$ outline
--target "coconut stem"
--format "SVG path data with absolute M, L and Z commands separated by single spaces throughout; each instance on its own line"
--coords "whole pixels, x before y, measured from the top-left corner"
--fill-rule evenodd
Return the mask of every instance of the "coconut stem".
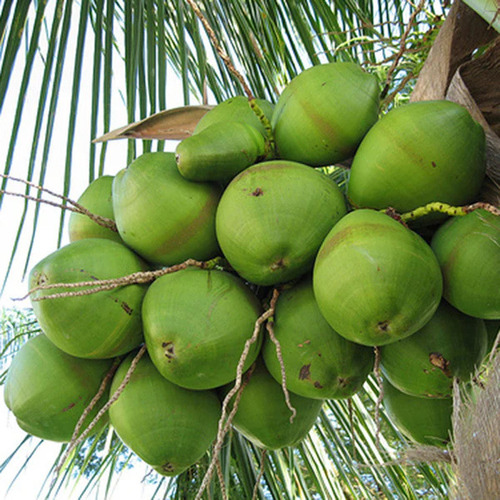
M 193 10 L 195 14 L 200 20 L 216 52 L 222 60 L 228 70 L 240 83 L 248 99 L 249 105 L 252 110 L 264 127 L 266 132 L 267 146 L 269 150 L 269 154 L 273 155 L 275 148 L 275 143 L 271 125 L 269 120 L 258 105 L 252 92 L 243 75 L 236 69 L 229 56 L 223 49 L 213 29 L 199 7 L 194 0 L 186 0 Z
M 223 500 L 228 500 L 228 497 L 223 474 L 219 457 L 217 457 L 216 464 L 216 466 L 217 474 L 220 486 L 221 494 Z
M 102 280 L 95 280 L 72 283 L 43 284 L 35 287 L 28 291 L 28 295 L 14 300 L 23 300 L 39 290 L 46 290 L 58 288 L 63 288 L 67 289 L 76 288 L 91 287 L 84 290 L 56 293 L 31 299 L 35 302 L 50 299 L 79 296 L 90 295 L 102 291 L 109 290 L 128 285 L 149 283 L 164 275 L 169 274 L 191 267 L 197 267 L 201 269 L 210 270 L 220 265 L 222 261 L 222 257 L 217 257 L 208 261 L 197 261 L 193 259 L 188 259 L 182 263 L 154 271 L 143 271 L 134 273 L 118 278 Z
M 273 157 L 275 153 L 275 141 L 271 123 L 258 104 L 255 98 L 249 98 L 249 105 L 252 110 L 259 120 L 263 126 L 265 130 L 266 134 L 266 143 L 267 153 L 266 157 Z
M 292 424 L 296 415 L 296 409 L 292 405 L 290 399 L 289 393 L 286 384 L 286 373 L 281 348 L 280 342 L 276 337 L 274 331 L 274 324 L 273 317 L 270 317 L 266 324 L 266 328 L 270 337 L 272 341 L 275 345 L 276 350 L 276 354 L 280 365 L 281 373 L 281 383 L 286 403 L 291 412 L 290 420 L 290 424 Z
M 80 432 L 82 426 L 85 420 L 102 396 L 108 384 L 114 375 L 121 361 L 121 358 L 116 358 L 105 376 L 102 381 L 98 391 L 83 412 L 78 421 L 76 425 L 72 436 L 70 442 L 71 443 L 76 440 Z
M 0 173 L 0 177 L 11 180 L 11 181 L 20 182 L 26 185 L 34 188 L 41 192 L 44 192 L 62 200 L 68 204 L 62 204 L 29 195 L 25 193 L 19 193 L 7 191 L 3 189 L 0 190 L 0 194 L 4 194 L 21 198 L 39 203 L 43 203 L 60 209 L 67 210 L 86 216 L 99 225 L 115 232 L 118 232 L 116 224 L 114 220 L 95 214 L 94 214 L 80 204 L 72 200 L 65 196 L 61 195 L 41 186 L 35 184 L 29 181 Z
M 495 215 L 500 216 L 500 209 L 490 204 L 482 202 L 478 202 L 470 205 L 462 206 L 454 206 L 440 202 L 432 202 L 424 206 L 420 207 L 401 215 L 401 219 L 403 222 L 412 221 L 435 212 L 446 214 L 450 216 L 463 216 L 477 209 L 483 209 Z

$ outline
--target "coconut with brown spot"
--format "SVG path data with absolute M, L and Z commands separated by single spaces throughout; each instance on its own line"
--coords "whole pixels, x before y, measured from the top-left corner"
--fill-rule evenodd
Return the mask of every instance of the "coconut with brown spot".
M 374 360 L 373 350 L 371 348 L 350 342 L 333 330 L 321 314 L 314 297 L 310 276 L 281 293 L 276 305 L 274 320 L 274 333 L 280 344 L 286 376 L 286 385 L 289 390 L 302 396 L 318 399 L 340 399 L 350 397 L 359 391 L 372 369 Z M 274 378 L 281 384 L 281 369 L 274 344 L 267 335 L 261 352 L 267 368 Z
M 433 316 L 419 331 L 409 337 L 381 348 L 381 368 L 384 375 L 396 389 L 413 396 L 436 398 L 452 397 L 453 389 L 453 378 L 457 376 L 460 380 L 468 381 L 482 361 L 486 352 L 487 344 L 487 335 L 484 321 L 464 314 L 455 309 L 443 300 Z
M 232 180 L 225 190 L 219 204 L 216 217 L 216 232 L 221 249 L 231 265 L 245 280 L 260 285 L 271 285 L 295 279 L 311 270 L 316 253 L 329 230 L 346 212 L 345 200 L 337 185 L 324 174 L 299 163 L 287 161 L 267 161 L 249 167 Z

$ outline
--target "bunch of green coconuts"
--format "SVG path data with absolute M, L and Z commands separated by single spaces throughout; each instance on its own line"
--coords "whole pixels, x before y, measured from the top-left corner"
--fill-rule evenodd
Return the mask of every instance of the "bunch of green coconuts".
M 296 412 L 293 422 L 281 388 L 281 368 L 275 347 L 263 330 L 249 351 L 243 370 L 253 370 L 239 402 L 232 427 L 259 446 L 276 449 L 297 444 L 312 427 L 325 399 L 349 398 L 359 390 L 374 367 L 374 346 L 379 346 L 384 384 L 384 403 L 393 420 L 411 440 L 445 446 L 449 440 L 453 378 L 467 381 L 490 347 L 500 324 L 500 217 L 479 209 L 463 217 L 427 216 L 409 227 L 385 212 L 388 207 L 401 214 L 434 201 L 461 206 L 476 201 L 485 175 L 485 137 L 482 129 L 461 106 L 444 100 L 404 104 L 379 117 L 379 88 L 376 78 L 350 62 L 314 66 L 295 77 L 284 90 L 275 105 L 258 98 L 251 107 L 247 98 L 236 96 L 214 107 L 199 122 L 193 135 L 180 142 L 175 153 L 145 153 L 116 175 L 97 178 L 78 199 L 89 211 L 116 220 L 118 234 L 74 213 L 69 223 L 70 243 L 36 264 L 30 275 L 34 311 L 44 333 L 28 341 L 11 363 L 4 397 L 22 429 L 46 439 L 68 441 L 79 418 L 115 359 L 121 362 L 110 388 L 113 393 L 123 380 L 141 343 L 148 347 L 123 392 L 109 410 L 109 421 L 125 444 L 161 474 L 176 475 L 201 459 L 216 436 L 222 399 L 232 386 L 242 351 L 276 286 L 281 290 L 272 320 L 280 344 L 290 401 Z M 45 289 L 46 285 L 109 279 L 172 266 L 190 259 L 206 261 L 222 256 L 224 264 L 206 269 L 191 267 L 157 278 L 150 284 L 138 282 L 84 296 L 38 299 L 65 289 Z M 342 191 L 323 168 L 353 158 L 346 192 Z

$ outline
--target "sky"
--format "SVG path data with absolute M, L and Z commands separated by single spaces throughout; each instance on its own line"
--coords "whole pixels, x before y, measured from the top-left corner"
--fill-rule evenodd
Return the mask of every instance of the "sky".
M 1 474 L 0 487 L 0 499 L 34 498 L 60 448 L 59 444 L 45 442 L 27 468 L 9 491 L 10 482 L 38 440 L 34 439 L 32 445 L 24 448 Z M 78 121 L 81 127 L 77 130 L 73 152 L 73 173 L 69 198 L 76 200 L 88 185 L 89 137 L 91 86 L 92 70 L 83 70 Z M 50 173 L 45 182 L 45 187 L 61 194 L 66 156 L 66 141 L 71 94 L 71 78 L 73 69 L 69 60 L 64 71 L 53 137 L 56 146 L 51 148 L 48 161 Z M 32 84 L 25 100 L 25 108 L 11 173 L 13 177 L 26 178 L 29 163 L 36 112 L 43 69 L 42 59 L 38 56 L 32 76 Z M 19 251 L 13 265 L 11 276 L 0 299 L 0 307 L 30 307 L 29 299 L 18 301 L 12 300 L 27 294 L 26 278 L 23 274 L 24 262 L 31 231 L 35 203 L 29 202 L 26 229 L 22 236 Z M 0 211 L 0 278 L 4 276 L 9 261 L 24 203 L 20 197 L 6 196 Z M 16 66 L 11 76 L 8 93 L 1 111 L 2 134 L 0 134 L 0 172 L 5 165 L 24 64 L 25 45 L 22 45 L 17 56 Z M 45 257 L 57 249 L 57 240 L 60 212 L 57 208 L 41 205 L 39 227 L 28 270 Z M 26 435 L 16 424 L 15 418 L 8 410 L 3 401 L 3 387 L 0 386 L 0 466 Z M 138 466 L 127 472 L 127 480 L 119 482 L 117 488 L 111 498 L 141 498 L 146 488 L 141 481 L 148 471 L 147 467 Z M 114 175 L 126 166 L 127 150 L 127 140 L 109 142 L 105 174 Z M 126 108 L 122 100 L 124 89 L 117 86 L 113 93 L 114 98 L 111 130 L 127 124 Z M 171 70 L 166 91 L 168 109 L 182 105 L 182 87 Z M 93 44 L 91 31 L 89 31 L 85 61 L 86 67 L 91 69 Z M 116 65 L 115 85 L 123 80 L 123 67 Z M 7 186 L 9 191 L 24 192 L 24 185 L 11 183 Z M 69 41 L 68 54 L 75 54 L 75 37 Z M 68 213 L 63 238 L 63 245 L 69 243 L 67 231 Z M 169 141 L 167 149 L 174 151 L 176 143 Z M 53 17 L 49 1 L 48 19 Z M 76 10 L 72 19 L 79 19 Z M 100 126 L 99 135 L 105 132 Z M 38 180 L 38 170 L 33 178 Z M 59 141 L 64 147 L 57 147 Z

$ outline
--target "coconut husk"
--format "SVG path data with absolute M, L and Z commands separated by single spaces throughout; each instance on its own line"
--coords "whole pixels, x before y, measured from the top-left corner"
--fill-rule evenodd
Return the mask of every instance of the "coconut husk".
M 448 99 L 464 106 L 483 127 L 485 131 L 487 146 L 486 156 L 487 176 L 479 199 L 500 207 L 500 84 L 500 34 L 460 0 L 456 0 L 452 6 L 446 19 L 435 41 L 419 77 L 410 101 Z M 482 54 L 477 56 L 478 49 Z M 488 50 L 483 49 L 489 45 Z
M 459 391 L 454 398 L 453 437 L 452 442 L 454 459 L 452 465 L 455 477 L 450 492 L 450 498 L 454 500 L 490 500 L 500 498 L 500 351 L 497 352 L 492 361 L 488 363 L 486 376 L 481 385 L 475 385 L 471 392 Z

